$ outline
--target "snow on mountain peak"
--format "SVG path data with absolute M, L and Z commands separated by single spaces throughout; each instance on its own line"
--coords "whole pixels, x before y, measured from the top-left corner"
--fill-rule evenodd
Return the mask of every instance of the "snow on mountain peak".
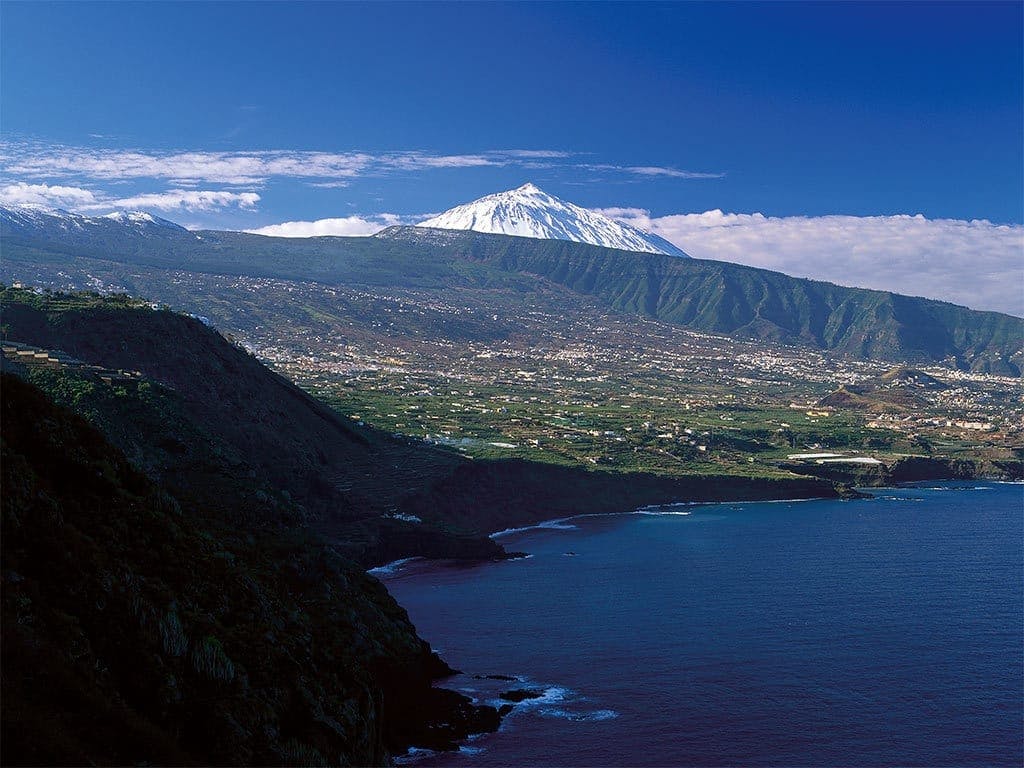
M 150 214 L 139 211 L 116 211 L 103 215 L 103 218 L 110 219 L 124 223 L 128 222 L 137 223 L 155 223 L 155 218 Z
M 120 225 L 142 235 L 166 230 L 188 232 L 185 228 L 173 222 L 142 211 L 117 211 L 99 216 L 89 216 L 32 204 L 18 204 L 14 205 L 0 205 L 0 222 L 19 229 L 47 227 L 59 227 L 65 230 L 70 228 L 81 230 L 88 228 L 108 228 Z
M 149 226 L 155 226 L 176 229 L 183 229 L 181 226 L 171 221 L 153 215 L 143 211 L 133 211 L 119 210 L 102 216 L 101 218 L 111 220 L 128 225 L 135 225 L 140 227 Z
M 637 252 L 650 252 L 685 257 L 686 253 L 664 239 L 549 195 L 530 182 L 515 189 L 488 195 L 470 203 L 453 208 L 431 219 L 421 222 L 416 226 L 443 229 L 464 230 L 545 239 L 560 239 Z

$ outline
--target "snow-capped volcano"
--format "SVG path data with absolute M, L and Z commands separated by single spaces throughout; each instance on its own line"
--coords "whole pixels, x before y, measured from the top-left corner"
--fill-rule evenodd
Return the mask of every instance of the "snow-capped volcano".
M 549 195 L 532 184 L 528 183 L 516 189 L 489 195 L 467 204 L 455 207 L 416 226 L 423 227 L 472 231 L 545 239 L 567 240 L 630 251 L 650 252 L 683 257 L 688 257 L 686 253 L 661 237 L 615 221 L 605 216 Z

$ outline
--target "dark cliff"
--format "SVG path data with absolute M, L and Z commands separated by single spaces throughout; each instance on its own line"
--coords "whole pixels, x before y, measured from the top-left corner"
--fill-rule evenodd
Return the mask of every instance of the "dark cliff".
M 678 502 L 707 502 L 810 498 L 837 498 L 840 494 L 831 482 L 809 477 L 787 477 L 775 478 L 715 475 L 672 478 L 648 474 L 620 474 L 514 460 L 473 462 L 440 479 L 427 490 L 403 501 L 402 511 L 429 519 L 442 509 L 446 518 L 457 524 L 483 526 L 488 530 L 494 531 L 529 523 L 587 513 L 628 512 L 644 506 Z
M 472 706 L 463 696 L 431 687 L 432 681 L 450 672 L 422 640 L 383 586 L 306 529 L 280 525 L 259 530 L 223 524 L 189 498 L 172 495 L 132 467 L 94 428 L 18 378 L 2 376 L 3 569 L 2 574 L 3 691 L 2 758 L 3 764 L 181 764 L 246 765 L 382 764 L 411 744 L 450 749 L 465 733 L 497 727 L 497 712 Z

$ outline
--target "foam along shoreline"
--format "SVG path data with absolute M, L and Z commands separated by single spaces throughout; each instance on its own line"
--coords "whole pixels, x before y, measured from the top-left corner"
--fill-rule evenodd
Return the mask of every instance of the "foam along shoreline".
M 733 506 L 755 504 L 773 504 L 796 503 L 825 500 L 825 496 L 824 497 L 725 501 L 686 501 L 647 505 L 630 511 L 586 513 L 542 521 L 535 524 L 505 529 L 489 534 L 492 540 L 532 530 L 574 530 L 579 527 L 569 522 L 576 519 L 622 515 L 679 516 L 690 516 L 694 507 Z M 428 560 L 423 557 L 412 557 L 400 559 L 366 571 L 371 575 L 382 577 L 393 575 L 410 562 Z M 868 491 L 875 492 L 918 486 L 922 482 L 936 482 L 934 481 L 915 481 L 894 486 L 872 487 Z M 990 480 L 986 482 L 1014 485 L 1024 485 L 1024 481 Z M 983 490 L 985 487 L 970 487 L 961 490 Z M 527 555 L 516 559 L 528 559 L 533 555 Z M 940 490 L 955 490 L 946 488 Z M 865 498 L 874 498 L 869 495 Z
M 527 698 L 515 704 L 509 716 L 528 713 L 539 717 L 556 718 L 579 722 L 589 722 L 613 719 L 620 715 L 617 711 L 610 709 L 591 710 L 584 707 L 580 710 L 579 705 L 587 703 L 588 699 L 580 696 L 577 692 L 558 685 L 541 686 L 544 692 L 536 698 Z M 499 705 L 508 702 L 499 699 L 495 701 Z
M 506 700 L 498 698 L 487 699 L 483 703 L 493 707 L 509 706 L 507 717 L 513 717 L 517 715 L 530 715 L 536 717 L 561 719 L 576 722 L 597 722 L 618 718 L 620 713 L 613 709 L 591 709 L 578 706 L 587 703 L 589 699 L 579 696 L 577 692 L 558 685 L 536 686 L 543 689 L 543 693 L 535 698 L 528 698 L 513 704 Z M 426 759 L 434 758 L 446 753 L 427 748 L 410 747 L 405 754 L 393 756 L 394 765 L 414 765 Z M 486 747 L 462 743 L 457 750 L 458 755 L 474 756 L 486 751 Z M 480 692 L 469 689 L 460 689 L 465 695 L 469 695 L 475 703 L 481 703 L 472 694 Z M 471 742 L 490 734 L 471 734 L 465 741 Z M 530 684 L 528 680 L 518 680 L 524 684 Z
M 408 563 L 426 559 L 418 555 L 414 557 L 402 558 L 380 566 L 367 570 L 368 574 L 378 577 L 382 576 L 391 575 L 397 572 L 400 568 Z
M 680 516 L 690 516 L 694 507 L 730 506 L 754 504 L 771 504 L 792 503 L 825 500 L 825 497 L 800 498 L 727 501 L 693 501 L 673 502 L 662 504 L 646 505 L 633 510 L 613 512 L 586 513 L 548 520 L 531 525 L 506 529 L 489 534 L 489 538 L 493 539 L 531 530 L 571 530 L 579 527 L 568 522 L 577 519 L 623 515 Z
M 579 528 L 569 521 L 577 519 L 623 515 L 678 516 L 687 516 L 693 513 L 688 509 L 677 509 L 707 506 L 746 504 L 777 503 L 818 500 L 814 498 L 784 499 L 710 502 L 698 501 L 672 502 L 663 504 L 646 505 L 629 511 L 586 513 L 542 521 L 534 524 L 504 529 L 487 535 L 492 540 L 532 530 L 574 530 Z M 430 560 L 420 555 L 396 560 L 368 570 L 367 573 L 379 578 L 395 575 L 405 566 L 413 562 Z M 533 556 L 528 554 L 513 559 L 527 559 Z
M 532 525 L 502 530 L 488 535 L 493 539 L 525 531 L 539 529 L 570 530 L 578 527 L 568 522 L 576 519 L 622 515 L 685 516 L 692 514 L 692 508 L 748 505 L 755 504 L 788 504 L 828 500 L 828 497 L 801 497 L 797 498 L 724 501 L 686 501 L 647 505 L 630 511 L 586 513 L 548 520 Z M 918 487 L 922 489 L 939 490 L 985 490 L 986 486 L 972 486 L 960 488 L 922 486 L 921 483 L 933 483 L 937 482 L 956 483 L 955 479 L 945 481 L 913 481 L 896 485 L 865 488 L 864 491 L 875 492 Z M 1024 485 L 1024 481 L 1008 480 L 984 480 L 984 482 L 1014 485 Z M 869 499 L 874 497 L 865 493 L 861 498 Z M 672 508 L 690 508 L 683 510 L 676 510 Z
M 489 538 L 494 539 L 500 537 L 530 530 L 540 529 L 555 530 L 571 530 L 579 527 L 565 522 L 569 520 L 593 515 L 580 514 L 573 516 L 553 519 L 530 525 L 505 529 L 489 534 Z M 608 513 L 611 514 L 623 514 L 621 513 Z

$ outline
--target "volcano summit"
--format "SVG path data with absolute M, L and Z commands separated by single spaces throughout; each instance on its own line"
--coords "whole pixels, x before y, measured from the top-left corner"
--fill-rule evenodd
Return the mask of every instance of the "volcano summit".
M 449 210 L 416 226 L 471 231 L 544 239 L 568 240 L 628 251 L 658 253 L 686 258 L 688 254 L 661 237 L 615 221 L 601 214 L 561 200 L 541 190 L 530 182 L 516 189 L 489 195 Z

